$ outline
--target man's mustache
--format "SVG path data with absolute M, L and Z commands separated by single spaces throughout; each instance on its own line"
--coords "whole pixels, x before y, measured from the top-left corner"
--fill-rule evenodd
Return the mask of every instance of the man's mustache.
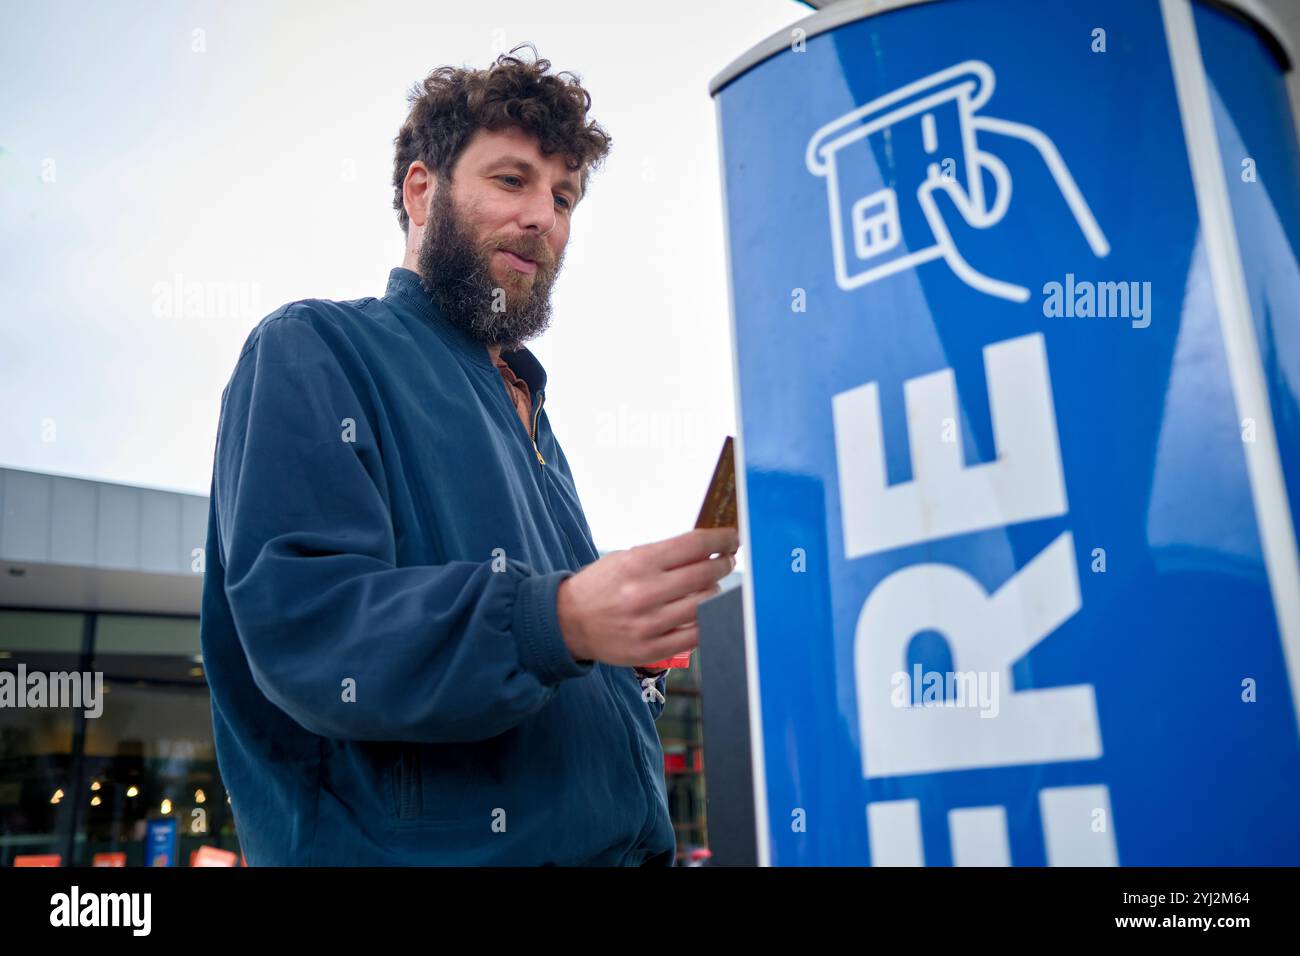
M 549 254 L 549 248 L 544 243 L 534 244 L 522 242 L 516 242 L 500 245 L 495 248 L 510 252 L 515 255 L 530 260 L 549 272 L 554 264 Z

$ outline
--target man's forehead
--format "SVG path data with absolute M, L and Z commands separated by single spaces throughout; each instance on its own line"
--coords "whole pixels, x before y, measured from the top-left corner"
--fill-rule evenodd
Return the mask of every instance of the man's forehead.
M 512 160 L 535 167 L 549 168 L 562 177 L 569 178 L 574 189 L 578 187 L 577 173 L 570 168 L 568 158 L 561 153 L 543 154 L 537 137 L 518 127 L 512 126 L 496 130 L 481 128 L 474 133 L 466 147 L 463 156 L 479 164 Z

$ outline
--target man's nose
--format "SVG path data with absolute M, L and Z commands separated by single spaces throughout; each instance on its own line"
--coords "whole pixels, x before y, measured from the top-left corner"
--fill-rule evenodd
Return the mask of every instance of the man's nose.
M 524 230 L 531 231 L 545 237 L 554 229 L 557 219 L 553 198 L 548 190 L 534 190 L 529 193 L 519 214 L 519 224 Z

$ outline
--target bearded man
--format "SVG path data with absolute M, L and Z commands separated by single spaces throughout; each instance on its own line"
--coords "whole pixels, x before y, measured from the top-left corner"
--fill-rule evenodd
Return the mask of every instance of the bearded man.
M 547 60 L 518 58 L 518 47 L 483 70 L 441 67 L 412 91 L 410 112 L 395 141 L 394 206 L 406 237 L 404 263 L 391 271 L 384 296 L 350 301 L 302 300 L 277 309 L 252 329 L 223 394 L 211 492 L 201 630 L 218 759 L 248 865 L 672 865 L 676 852 L 655 722 L 664 707 L 665 675 L 641 668 L 697 646 L 696 610 L 734 565 L 735 529 L 702 530 L 599 556 L 569 466 L 544 409 L 547 373 L 524 343 L 542 334 L 551 320 L 551 290 L 591 174 L 611 149 L 609 136 L 588 114 L 591 97 L 573 74 L 552 75 Z

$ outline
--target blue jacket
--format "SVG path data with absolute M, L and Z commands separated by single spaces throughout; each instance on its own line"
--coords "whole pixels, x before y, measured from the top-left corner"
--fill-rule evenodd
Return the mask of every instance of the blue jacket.
M 633 669 L 573 659 L 556 624 L 555 593 L 561 580 L 598 557 L 567 462 L 544 411 L 546 372 L 526 347 L 502 356 L 533 391 L 535 446 L 486 350 L 440 315 L 414 272 L 397 268 L 383 297 L 346 301 L 304 300 L 279 308 L 251 331 L 223 395 L 211 490 L 200 640 L 211 697 L 217 755 L 248 865 L 672 865 L 675 847 L 656 727 L 663 703 L 644 692 Z

